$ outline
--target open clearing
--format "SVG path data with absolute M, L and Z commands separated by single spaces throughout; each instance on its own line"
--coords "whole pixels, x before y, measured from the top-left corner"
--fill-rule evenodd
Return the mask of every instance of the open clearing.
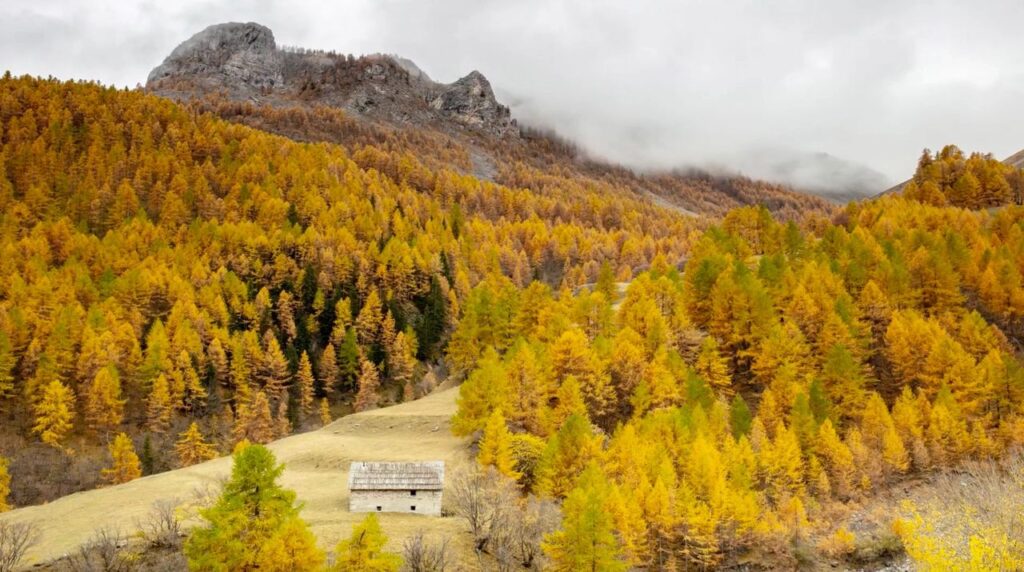
M 468 440 L 451 436 L 449 420 L 454 412 L 458 388 L 452 388 L 437 392 L 415 401 L 344 417 L 321 429 L 281 439 L 268 445 L 279 461 L 287 465 L 280 484 L 297 492 L 298 499 L 305 504 L 301 514 L 310 525 L 324 549 L 331 550 L 364 515 L 348 513 L 348 467 L 353 460 L 446 460 L 446 475 L 450 475 L 456 466 L 468 460 Z M 228 456 L 204 463 L 138 479 L 126 484 L 73 494 L 47 504 L 22 508 L 0 515 L 2 522 L 34 522 L 41 531 L 40 541 L 21 564 L 28 566 L 54 560 L 74 551 L 100 528 L 113 528 L 129 535 L 137 530 L 136 522 L 147 517 L 154 502 L 164 499 L 193 500 L 195 491 L 218 486 L 230 473 L 231 461 Z M 428 538 L 450 536 L 455 554 L 472 555 L 471 541 L 460 518 L 395 514 L 383 514 L 381 522 L 392 550 L 399 550 L 404 539 L 422 529 Z

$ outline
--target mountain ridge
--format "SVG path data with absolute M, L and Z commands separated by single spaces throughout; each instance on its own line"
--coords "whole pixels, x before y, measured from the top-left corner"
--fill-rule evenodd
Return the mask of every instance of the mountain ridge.
M 178 45 L 149 75 L 145 91 L 179 102 L 193 104 L 220 117 L 301 141 L 323 141 L 355 148 L 367 144 L 408 150 L 422 161 L 427 154 L 441 157 L 435 166 L 454 166 L 482 179 L 510 186 L 529 184 L 520 171 L 523 166 L 541 171 L 564 186 L 586 182 L 628 189 L 636 196 L 679 211 L 717 216 L 738 205 L 761 204 L 783 217 L 794 218 L 807 211 L 829 212 L 833 204 L 814 194 L 798 192 L 791 187 L 734 174 L 716 174 L 694 168 L 645 172 L 597 158 L 550 130 L 520 125 L 507 107 L 498 101 L 487 78 L 476 69 L 451 84 L 437 83 L 410 60 L 394 55 L 376 54 L 356 57 L 328 51 L 278 46 L 271 30 L 259 23 L 232 23 L 211 25 Z M 466 158 L 462 167 L 451 161 Z
M 279 106 L 301 101 L 316 101 L 362 116 L 395 124 L 440 127 L 447 131 L 476 130 L 496 137 L 519 136 L 518 126 L 507 107 L 498 102 L 487 78 L 476 69 L 451 84 L 435 82 L 409 59 L 383 54 L 355 57 L 325 51 L 278 47 L 272 31 L 261 24 L 231 22 L 209 26 L 180 44 L 147 76 L 147 90 L 176 99 L 185 99 L 194 93 L 220 92 L 232 99 Z

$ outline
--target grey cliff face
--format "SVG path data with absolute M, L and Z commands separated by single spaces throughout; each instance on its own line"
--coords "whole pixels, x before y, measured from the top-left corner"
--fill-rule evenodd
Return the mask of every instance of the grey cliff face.
M 356 58 L 323 51 L 278 49 L 271 29 L 255 23 L 227 23 L 210 26 L 182 43 L 148 76 L 147 89 L 179 100 L 215 92 L 225 93 L 229 98 L 273 105 L 313 104 L 339 107 L 358 115 L 395 124 L 438 125 L 451 130 L 473 130 L 501 136 L 518 134 L 518 128 L 507 107 L 498 102 L 487 79 L 476 70 L 452 84 L 436 83 L 412 62 L 398 56 L 378 55 Z
M 453 83 L 431 102 L 431 107 L 455 119 L 468 125 L 477 127 L 487 125 L 492 125 L 502 128 L 508 128 L 512 125 L 509 109 L 498 103 L 488 80 L 479 72 L 474 70 L 468 75 Z
M 227 23 L 210 26 L 179 45 L 162 63 L 150 73 L 147 83 L 151 84 L 165 80 L 184 77 L 222 81 L 226 87 L 239 89 L 254 88 L 258 89 L 274 87 L 283 84 L 282 62 L 271 30 L 256 23 Z

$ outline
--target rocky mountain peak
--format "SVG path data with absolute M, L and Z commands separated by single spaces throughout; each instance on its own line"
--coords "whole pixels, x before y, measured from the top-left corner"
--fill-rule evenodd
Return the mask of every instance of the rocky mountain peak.
M 489 81 L 478 71 L 474 71 L 453 83 L 431 102 L 431 107 L 469 125 L 477 127 L 486 125 L 499 126 L 505 129 L 510 128 L 512 119 L 508 108 L 498 103 Z
M 150 73 L 146 84 L 152 84 L 163 80 L 191 76 L 197 79 L 215 79 L 219 76 L 229 85 L 259 89 L 271 88 L 283 83 L 282 62 L 272 31 L 267 27 L 254 23 L 237 23 L 233 22 L 210 26 L 190 38 L 174 49 L 164 62 Z
M 455 131 L 468 129 L 501 136 L 518 134 L 518 129 L 507 107 L 498 102 L 489 81 L 477 70 L 449 85 L 435 82 L 411 61 L 394 55 L 347 56 L 327 51 L 277 48 L 272 30 L 257 23 L 227 23 L 210 26 L 182 43 L 148 76 L 147 89 L 180 100 L 212 93 L 222 93 L 231 98 L 272 105 L 330 105 L 369 118 L 395 124 L 435 125 Z

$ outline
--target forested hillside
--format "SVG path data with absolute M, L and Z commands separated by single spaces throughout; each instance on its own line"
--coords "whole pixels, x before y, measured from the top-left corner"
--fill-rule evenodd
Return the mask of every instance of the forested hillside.
M 934 156 L 927 150 L 923 151 L 913 178 L 904 185 L 903 192 L 905 197 L 938 206 L 949 205 L 976 209 L 1024 203 L 1024 177 L 1021 170 L 1012 158 L 1003 163 L 990 155 L 974 153 L 967 157 L 957 146 L 948 145 Z
M 1024 373 L 1015 351 L 1023 311 L 1020 267 L 1024 209 L 1012 206 L 994 213 L 924 205 L 897 196 L 848 207 L 834 223 L 808 229 L 775 222 L 764 208 L 734 209 L 695 243 L 683 273 L 659 258 L 650 270 L 633 281 L 621 301 L 609 274 L 593 290 L 574 297 L 535 283 L 523 291 L 502 279 L 485 281 L 472 292 L 448 349 L 453 366 L 467 372 L 452 429 L 461 434 L 480 434 L 480 465 L 492 466 L 535 494 L 564 499 L 563 530 L 547 545 L 555 569 L 646 567 L 653 569 L 694 569 L 752 561 L 785 569 L 819 557 L 846 558 L 881 550 L 877 531 L 857 536 L 847 526 L 848 513 L 897 482 L 974 460 L 996 459 L 1024 442 Z M 884 534 L 895 529 L 914 557 L 939 569 L 1016 569 L 1024 557 L 1012 519 L 994 522 L 970 507 L 952 502 L 923 520 L 911 506 L 888 506 Z M 484 300 L 500 300 L 508 310 L 496 321 Z M 933 528 L 936 513 L 956 527 Z
M 410 154 L 429 167 L 453 169 L 514 188 L 525 188 L 541 193 L 551 190 L 624 192 L 640 199 L 655 198 L 662 206 L 695 215 L 722 216 L 732 208 L 755 204 L 764 205 L 778 217 L 795 220 L 809 213 L 830 214 L 835 207 L 823 198 L 797 192 L 785 185 L 752 179 L 738 175 L 716 174 L 690 169 L 668 172 L 641 172 L 591 157 L 576 145 L 547 130 L 522 128 L 519 137 L 498 139 L 472 131 L 456 136 L 440 131 L 399 128 L 351 116 L 335 108 L 312 102 L 300 101 L 277 107 L 228 100 L 217 94 L 198 94 L 188 103 L 198 110 L 207 111 L 224 118 L 303 141 L 328 141 L 354 147 L 369 145 L 401 154 Z
M 529 543 L 474 528 L 476 550 L 501 566 L 564 570 L 691 569 L 757 562 L 769 567 L 792 567 L 821 557 L 852 565 L 904 551 L 919 562 L 980 569 L 1019 569 L 1024 553 L 1008 522 L 987 520 L 967 504 L 884 506 L 876 529 L 865 529 L 861 508 L 963 463 L 1008 458 L 1024 439 L 1024 372 L 1017 354 L 1024 332 L 1024 207 L 1019 207 L 1020 170 L 951 147 L 924 157 L 904 193 L 837 209 L 760 182 L 700 175 L 645 175 L 593 161 L 554 136 L 525 132 L 514 144 L 376 124 L 324 106 L 262 107 L 213 97 L 181 105 L 144 92 L 7 75 L 0 79 L 0 450 L 0 508 L 44 502 L 69 493 L 195 463 L 236 450 L 237 460 L 257 456 L 271 483 L 280 472 L 272 457 L 237 444 L 264 443 L 349 412 L 422 397 L 446 374 L 463 383 L 452 431 L 475 439 L 481 473 L 464 477 L 476 493 L 493 486 L 506 521 L 534 522 Z M 291 501 L 283 529 L 262 531 L 315 546 Z M 706 206 L 703 217 L 686 214 L 681 204 Z M 191 543 L 193 564 L 211 554 Z M 927 523 L 938 518 L 960 524 L 937 529 Z
M 456 168 L 504 185 L 543 192 L 550 187 L 634 193 L 641 198 L 652 197 L 669 207 L 702 214 L 721 215 L 731 208 L 748 204 L 763 204 L 781 216 L 796 217 L 809 210 L 829 211 L 828 201 L 798 192 L 781 185 L 730 175 L 715 175 L 693 171 L 641 173 L 592 156 L 547 130 L 520 126 L 508 107 L 498 101 L 488 80 L 477 70 L 450 84 L 435 82 L 408 59 L 386 54 L 359 55 L 278 46 L 272 29 L 254 22 L 230 22 L 208 26 L 180 44 L 147 78 L 146 91 L 213 112 L 225 118 L 304 141 L 325 140 L 353 147 L 367 144 L 413 155 L 419 161 L 439 160 L 441 169 Z
M 263 442 L 347 410 L 356 392 L 355 408 L 411 398 L 430 388 L 423 363 L 438 359 L 473 287 L 486 276 L 505 276 L 518 288 L 538 279 L 558 289 L 595 281 L 602 264 L 624 281 L 659 255 L 682 260 L 699 222 L 645 202 L 622 189 L 548 186 L 538 191 L 483 182 L 433 160 L 428 168 L 409 152 L 364 145 L 303 144 L 237 125 L 141 92 L 5 75 L 0 82 L 0 273 L 0 377 L 3 453 L 11 457 L 12 501 L 18 505 L 39 502 L 100 483 L 107 443 L 117 443 L 124 464 L 139 454 L 142 474 L 194 462 L 229 449 L 239 439 Z M 140 471 L 102 473 L 117 481 Z

